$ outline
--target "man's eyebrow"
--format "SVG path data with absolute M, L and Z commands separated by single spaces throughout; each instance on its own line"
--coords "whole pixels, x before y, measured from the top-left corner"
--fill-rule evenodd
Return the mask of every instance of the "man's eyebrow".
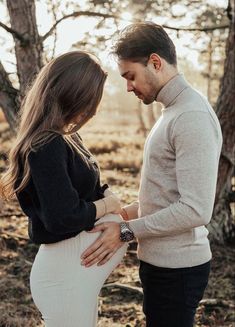
M 122 74 L 121 75 L 122 77 L 126 77 L 128 75 L 129 71 L 127 71 Z

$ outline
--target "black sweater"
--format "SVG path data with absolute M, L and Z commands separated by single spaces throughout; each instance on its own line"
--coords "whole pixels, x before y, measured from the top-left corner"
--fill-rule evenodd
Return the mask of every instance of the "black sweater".
M 35 152 L 31 151 L 29 155 L 30 175 L 30 180 L 26 187 L 22 191 L 17 194 L 18 199 L 22 209 L 29 219 L 29 236 L 32 241 L 37 244 L 46 243 L 52 243 L 76 236 L 79 232 L 92 229 L 96 216 L 96 208 L 93 202 L 104 197 L 103 193 L 107 186 L 106 184 L 101 188 L 99 169 L 97 164 L 91 155 L 81 142 L 79 142 L 80 147 L 84 156 L 71 149 L 61 136 L 58 135 Z

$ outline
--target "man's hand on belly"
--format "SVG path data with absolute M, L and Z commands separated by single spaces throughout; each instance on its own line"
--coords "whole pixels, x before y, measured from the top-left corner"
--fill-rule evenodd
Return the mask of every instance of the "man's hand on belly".
M 120 240 L 120 227 L 119 223 L 113 222 L 106 222 L 104 223 L 98 224 L 88 233 L 102 232 L 96 241 L 82 254 L 81 259 L 81 264 L 87 267 L 89 267 L 95 264 L 99 266 L 105 264 L 116 252 L 124 243 Z

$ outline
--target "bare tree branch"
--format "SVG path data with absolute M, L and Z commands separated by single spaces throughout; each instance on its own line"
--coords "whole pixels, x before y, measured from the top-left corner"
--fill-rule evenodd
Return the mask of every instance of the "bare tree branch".
M 10 27 L 9 27 L 3 23 L 1 22 L 0 21 L 0 26 L 8 32 L 10 33 L 22 43 L 25 43 L 29 41 L 26 39 L 19 33 Z
M 143 294 L 142 288 L 134 286 L 124 284 L 116 283 L 108 283 L 103 285 L 102 289 L 108 289 L 112 288 L 111 289 L 115 288 L 124 289 L 124 290 L 132 292 L 142 296 Z
M 43 41 L 51 35 L 58 24 L 62 21 L 69 18 L 75 18 L 80 16 L 99 17 L 103 17 L 104 19 L 109 18 L 114 18 L 116 21 L 119 17 L 117 15 L 109 14 L 105 14 L 97 12 L 84 11 L 80 11 L 78 12 L 74 12 L 71 14 L 66 15 L 61 18 L 54 23 L 48 32 L 44 34 L 41 38 L 42 42 Z M 229 27 L 229 25 L 227 24 L 217 26 L 213 26 L 200 28 L 195 27 L 195 28 L 173 27 L 163 24 L 165 25 L 161 25 L 165 28 L 177 31 L 199 31 L 203 32 L 212 31 L 218 29 L 225 29 Z M 23 43 L 27 42 L 27 39 L 26 39 L 19 33 L 10 27 L 1 22 L 0 21 L 0 26 L 10 33 Z
M 56 45 L 57 39 L 57 30 L 55 27 L 54 32 L 54 38 L 53 47 L 52 54 L 52 58 L 54 58 L 55 54 Z M 53 18 L 54 18 L 54 22 L 56 22 L 57 21 L 56 8 L 55 4 L 52 2 L 51 2 Z
M 219 29 L 224 29 L 229 28 L 229 24 L 223 24 L 225 25 L 220 25 L 200 28 L 189 28 L 179 27 L 179 28 L 166 25 L 162 25 L 163 28 L 164 26 L 164 28 L 173 30 L 178 31 L 187 31 L 191 32 L 196 31 L 204 32 L 213 31 Z
M 228 308 L 235 309 L 235 306 L 233 302 L 231 301 L 224 300 L 220 299 L 216 299 L 212 298 L 212 299 L 207 298 L 209 299 L 204 299 L 200 301 L 200 305 L 211 306 L 211 307 L 215 306 Z
M 74 12 L 71 14 L 66 15 L 61 18 L 55 22 L 47 33 L 41 37 L 42 41 L 43 41 L 52 34 L 57 25 L 62 21 L 69 18 L 73 18 L 81 16 L 96 17 L 102 17 L 107 19 L 108 18 L 114 18 L 117 16 L 110 14 L 104 14 L 96 12 L 84 11 L 80 11 L 78 12 Z

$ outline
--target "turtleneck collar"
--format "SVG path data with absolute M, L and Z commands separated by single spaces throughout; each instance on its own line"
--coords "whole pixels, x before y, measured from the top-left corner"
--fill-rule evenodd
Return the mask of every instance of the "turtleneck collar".
M 161 102 L 164 106 L 166 109 L 185 88 L 189 87 L 189 83 L 185 80 L 184 75 L 180 73 L 176 75 L 165 84 L 158 94 L 157 98 L 156 99 L 157 102 Z

